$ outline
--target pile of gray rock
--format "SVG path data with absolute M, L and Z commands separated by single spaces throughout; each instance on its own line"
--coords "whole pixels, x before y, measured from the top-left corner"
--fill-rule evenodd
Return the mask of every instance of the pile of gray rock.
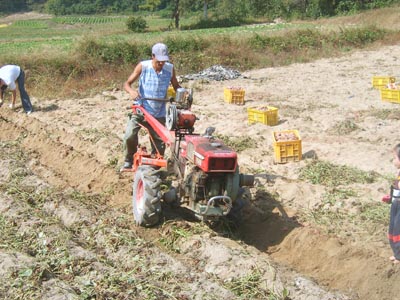
M 241 77 L 243 77 L 239 71 L 228 68 L 221 65 L 214 65 L 209 68 L 202 71 L 196 74 L 183 75 L 178 77 L 179 81 L 195 80 L 199 80 L 199 79 L 219 81 L 235 79 Z

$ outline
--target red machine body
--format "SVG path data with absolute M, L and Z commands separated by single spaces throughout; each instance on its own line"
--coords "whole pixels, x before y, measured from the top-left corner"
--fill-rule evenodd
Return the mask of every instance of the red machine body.
M 194 113 L 188 110 L 181 110 L 177 112 L 178 117 L 177 118 L 177 127 L 182 129 L 186 129 L 193 128 L 194 125 L 196 120 L 196 117 Z
M 254 175 L 239 174 L 237 153 L 218 139 L 211 135 L 216 128 L 208 127 L 204 135 L 193 133 L 195 123 L 197 119 L 194 113 L 189 110 L 193 99 L 185 97 L 185 100 L 169 105 L 166 120 L 165 126 L 152 116 L 141 105 L 132 105 L 132 113 L 144 115 L 144 119 L 165 143 L 166 148 L 164 157 L 157 151 L 156 155 L 148 153 L 145 147 L 140 147 L 134 155 L 132 172 L 135 172 L 133 188 L 133 210 L 136 223 L 140 225 L 149 226 L 156 224 L 160 219 L 161 208 L 160 200 L 170 203 L 176 203 L 187 206 L 200 219 L 218 218 L 229 214 L 233 208 L 239 205 L 243 186 L 252 186 L 254 181 Z M 161 183 L 165 175 L 175 175 L 177 184 L 166 191 L 161 191 Z
M 237 163 L 237 153 L 223 144 L 222 141 L 207 137 L 196 135 L 187 135 L 181 149 L 181 155 L 205 172 L 225 172 L 232 173 L 236 171 Z
M 144 118 L 165 143 L 166 147 L 170 147 L 174 141 L 174 139 L 169 130 L 164 126 L 140 105 L 132 105 L 132 112 L 139 114 L 143 114 Z M 140 165 L 150 165 L 160 167 L 167 167 L 167 161 L 163 157 L 158 151 L 155 157 L 152 157 L 150 153 L 148 153 L 146 147 L 140 147 L 134 155 L 132 169 L 134 173 Z

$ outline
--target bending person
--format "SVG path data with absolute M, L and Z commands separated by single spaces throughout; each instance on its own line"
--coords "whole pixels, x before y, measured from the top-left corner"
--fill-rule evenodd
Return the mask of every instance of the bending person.
M 25 73 L 21 67 L 16 65 L 5 65 L 0 68 L 0 105 L 3 104 L 4 94 L 5 90 L 8 89 L 12 91 L 12 100 L 10 104 L 10 108 L 13 109 L 15 108 L 16 94 L 16 82 L 18 83 L 18 87 L 21 99 L 21 101 L 24 111 L 28 114 L 32 113 L 33 109 L 29 96 L 25 89 Z

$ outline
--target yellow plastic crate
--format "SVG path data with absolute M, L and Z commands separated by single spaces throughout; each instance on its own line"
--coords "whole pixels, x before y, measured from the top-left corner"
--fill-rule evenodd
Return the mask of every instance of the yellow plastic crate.
M 233 104 L 244 105 L 244 101 L 245 91 L 244 89 L 234 88 L 224 88 L 224 101 L 228 103 Z
M 384 101 L 396 103 L 400 103 L 400 90 L 396 89 L 392 89 L 382 88 L 381 90 L 380 88 L 381 100 Z
M 277 125 L 278 123 L 278 108 L 270 106 L 267 106 L 265 109 L 247 108 L 248 118 L 248 122 L 251 123 L 249 124 L 258 122 L 261 123 L 271 126 Z
M 302 160 L 302 142 L 298 130 L 285 130 L 276 132 L 278 131 L 273 132 L 273 144 L 275 157 L 274 158 L 275 163 L 279 163 L 296 162 Z
M 396 80 L 396 78 L 392 76 L 374 76 L 372 79 L 372 86 L 377 89 L 386 88 L 386 86 L 390 83 L 394 83 Z
M 173 98 L 177 97 L 176 96 L 176 93 L 173 87 L 171 86 L 169 86 L 167 92 L 167 97 L 168 99 Z

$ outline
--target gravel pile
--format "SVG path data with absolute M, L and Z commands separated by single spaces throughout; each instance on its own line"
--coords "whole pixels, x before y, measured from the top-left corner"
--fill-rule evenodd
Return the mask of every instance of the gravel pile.
M 196 74 L 191 74 L 187 75 L 179 76 L 179 79 L 184 80 L 193 80 L 202 79 L 218 81 L 228 80 L 235 79 L 241 77 L 243 77 L 239 71 L 224 67 L 220 65 L 215 65 L 211 67 L 200 72 Z

